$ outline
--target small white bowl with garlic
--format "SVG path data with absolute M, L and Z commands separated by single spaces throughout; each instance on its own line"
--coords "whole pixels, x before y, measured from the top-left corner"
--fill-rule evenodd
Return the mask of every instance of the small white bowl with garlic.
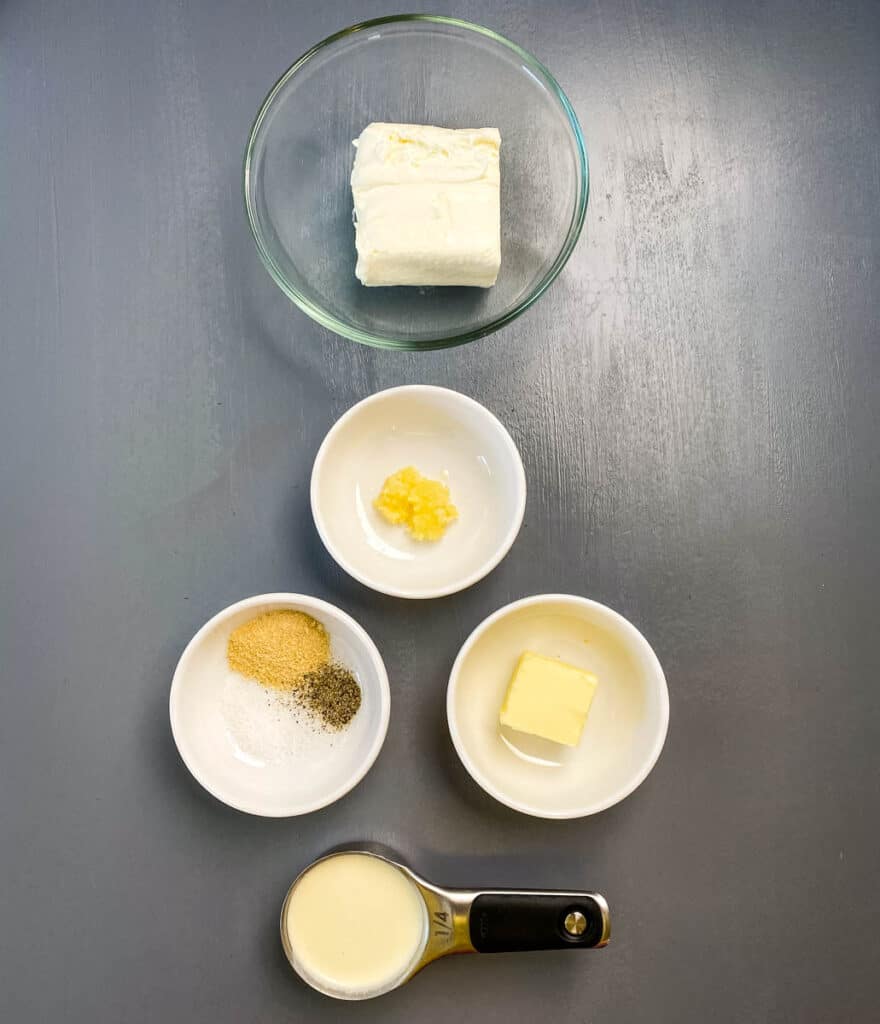
M 328 552 L 347 573 L 369 588 L 393 596 L 412 599 L 438 598 L 466 589 L 491 572 L 510 550 L 522 524 L 526 499 L 525 471 L 517 448 L 506 428 L 488 409 L 462 393 L 436 386 L 412 385 L 380 391 L 350 408 L 330 430 L 317 453 L 311 477 L 311 507 L 317 531 Z M 373 506 L 386 478 L 409 465 L 425 476 L 445 483 L 459 515 L 439 541 L 413 540 L 403 527 L 389 524 Z

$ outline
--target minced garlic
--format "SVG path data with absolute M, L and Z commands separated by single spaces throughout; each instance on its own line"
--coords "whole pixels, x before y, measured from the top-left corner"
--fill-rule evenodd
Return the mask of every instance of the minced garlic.
M 401 469 L 386 479 L 379 495 L 374 502 L 375 507 L 389 523 L 405 526 L 415 540 L 437 540 L 441 538 L 449 524 L 458 517 L 458 509 L 451 503 L 449 488 L 442 482 L 424 477 L 413 466 Z

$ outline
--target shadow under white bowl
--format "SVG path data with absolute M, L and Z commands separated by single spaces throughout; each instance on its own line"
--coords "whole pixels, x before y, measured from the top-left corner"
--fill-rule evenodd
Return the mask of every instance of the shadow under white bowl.
M 241 811 L 279 818 L 307 813 L 331 804 L 353 788 L 372 766 L 384 741 L 390 716 L 390 691 L 385 667 L 376 646 L 358 623 L 341 610 L 321 600 L 302 595 L 280 593 L 255 596 L 239 602 L 218 613 L 199 630 L 184 650 L 173 678 L 170 697 L 170 717 L 173 736 L 184 763 L 200 784 L 219 800 Z M 362 692 L 362 706 L 346 729 L 335 732 L 321 732 L 292 710 L 285 697 L 230 670 L 226 655 L 228 637 L 234 629 L 258 615 L 281 608 L 305 612 L 323 624 L 331 637 L 331 655 L 356 675 Z
M 662 750 L 668 728 L 669 706 L 667 686 L 660 663 L 647 641 L 631 623 L 608 607 L 580 596 L 540 595 L 508 604 L 481 623 L 465 642 L 452 668 L 447 696 L 447 717 L 453 744 L 467 771 L 486 792 L 507 806 L 532 816 L 561 819 L 588 816 L 610 807 L 629 795 L 648 775 Z M 580 743 L 571 749 L 499 727 L 499 711 L 518 657 L 526 649 L 573 664 L 598 675 L 599 683 Z
M 440 597 L 466 589 L 488 574 L 508 552 L 520 529 L 525 509 L 526 481 L 520 454 L 505 427 L 485 407 L 461 393 L 435 386 L 415 385 L 389 389 L 370 396 L 347 411 L 330 430 L 316 455 L 311 482 L 311 506 L 317 530 L 328 552 L 346 572 L 370 588 L 393 596 L 417 599 Z M 446 481 L 460 515 L 438 542 L 414 541 L 403 527 L 388 524 L 372 505 L 388 475 L 412 464 L 425 476 Z

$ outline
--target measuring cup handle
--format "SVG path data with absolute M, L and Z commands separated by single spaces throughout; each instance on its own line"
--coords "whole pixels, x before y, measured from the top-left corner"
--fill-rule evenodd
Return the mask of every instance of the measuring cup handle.
M 470 941 L 476 950 L 483 953 L 553 949 L 595 948 L 606 945 L 610 937 L 610 914 L 605 899 L 597 893 L 571 892 L 494 891 L 477 894 L 471 905 L 469 915 Z

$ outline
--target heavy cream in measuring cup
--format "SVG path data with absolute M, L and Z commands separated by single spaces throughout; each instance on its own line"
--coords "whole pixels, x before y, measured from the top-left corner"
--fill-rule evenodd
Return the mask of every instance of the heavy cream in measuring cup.
M 342 853 L 318 862 L 300 877 L 287 900 L 282 926 L 297 970 L 315 987 L 342 995 L 376 994 L 394 987 L 417 963 L 427 939 L 427 912 L 419 889 L 404 873 L 390 863 L 369 854 Z

